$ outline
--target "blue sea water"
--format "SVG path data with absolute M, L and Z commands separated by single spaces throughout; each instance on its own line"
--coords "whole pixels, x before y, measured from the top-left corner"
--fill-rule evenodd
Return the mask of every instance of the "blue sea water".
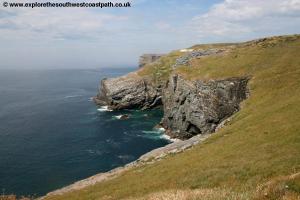
M 113 77 L 128 73 L 135 69 L 102 69 L 98 70 L 0 70 L 0 188 L 5 194 L 30 195 L 38 196 L 101 172 L 107 171 L 113 168 L 124 165 L 136 159 L 141 155 L 153 149 L 166 145 L 170 142 L 164 139 L 157 131 L 153 131 L 153 127 L 160 121 L 162 114 L 161 110 L 143 111 L 134 110 L 106 112 L 99 110 L 90 98 L 96 94 L 99 81 L 104 77 Z M 129 120 L 120 120 L 117 116 L 125 113 L 130 115 Z

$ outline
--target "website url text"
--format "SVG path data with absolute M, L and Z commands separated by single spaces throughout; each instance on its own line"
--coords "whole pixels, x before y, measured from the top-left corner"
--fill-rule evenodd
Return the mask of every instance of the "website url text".
M 103 2 L 65 2 L 59 3 L 55 2 L 43 2 L 45 3 L 37 2 L 24 3 L 14 2 L 3 2 L 3 7 L 18 8 L 85 8 L 112 8 L 114 7 L 119 8 L 124 7 L 126 8 L 131 7 L 131 2 L 123 3 Z

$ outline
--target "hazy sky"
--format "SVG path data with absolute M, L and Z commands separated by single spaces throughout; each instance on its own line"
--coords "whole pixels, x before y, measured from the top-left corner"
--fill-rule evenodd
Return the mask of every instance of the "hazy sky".
M 184 48 L 200 43 L 244 41 L 264 36 L 300 33 L 300 0 L 227 0 L 223 1 L 217 0 L 131 0 L 132 8 L 126 8 L 28 8 L 24 9 L 16 8 L 4 8 L 1 0 L 0 11 L 0 68 L 37 68 L 41 69 L 50 68 L 90 68 L 136 66 L 139 56 L 144 53 L 164 53 L 174 49 Z M 25 0 L 6 0 L 10 2 L 25 2 Z M 74 0 L 56 0 L 56 2 L 76 1 Z M 129 0 L 113 0 L 113 2 L 126 2 Z M 81 0 L 85 2 L 97 2 L 94 0 Z

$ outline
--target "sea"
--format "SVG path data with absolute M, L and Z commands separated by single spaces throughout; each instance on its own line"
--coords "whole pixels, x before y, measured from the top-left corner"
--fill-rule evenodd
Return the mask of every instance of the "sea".
M 0 193 L 21 195 L 37 197 L 98 173 L 105 172 L 133 161 L 149 151 L 166 145 L 170 143 L 163 135 L 161 131 L 154 128 L 160 121 L 162 116 L 162 109 L 157 109 L 146 111 L 134 110 L 112 111 L 94 104 L 91 97 L 96 96 L 100 80 L 105 77 L 116 77 L 135 70 L 135 68 L 106 68 L 108 69 L 72 70 L 0 70 Z M 119 117 L 125 114 L 129 115 L 129 119 L 123 120 Z

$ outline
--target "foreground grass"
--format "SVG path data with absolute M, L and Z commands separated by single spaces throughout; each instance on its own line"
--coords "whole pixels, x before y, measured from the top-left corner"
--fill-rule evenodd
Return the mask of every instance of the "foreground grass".
M 265 41 L 240 44 L 224 55 L 209 57 L 194 60 L 190 67 L 182 66 L 176 72 L 188 79 L 209 79 L 214 78 L 218 79 L 235 76 L 248 76 L 252 77 L 249 84 L 251 95 L 242 105 L 242 110 L 235 115 L 229 125 L 211 137 L 203 143 L 183 153 L 170 156 L 154 164 L 141 167 L 131 170 L 114 179 L 88 187 L 82 190 L 76 191 L 59 196 L 48 197 L 47 200 L 78 199 L 118 199 L 125 198 L 147 199 L 148 195 L 155 193 L 163 194 L 172 191 L 194 192 L 201 191 L 224 191 L 229 194 L 245 195 L 245 199 L 299 199 L 300 187 L 299 177 L 289 180 L 279 178 L 300 172 L 300 36 L 295 36 L 271 38 Z M 275 191 L 276 196 L 261 191 L 262 185 L 273 180 L 278 180 L 268 191 Z M 141 75 L 148 75 L 160 69 L 156 64 L 154 68 L 148 67 Z M 277 185 L 283 182 L 292 185 L 287 188 L 290 196 Z M 235 199 L 228 196 L 223 199 Z M 190 199 L 201 199 L 196 196 Z M 168 58 L 170 63 L 172 59 Z
M 194 190 L 189 189 L 185 190 L 172 190 L 161 192 L 156 193 L 152 193 L 143 197 L 137 198 L 131 198 L 126 200 L 201 200 L 222 200 L 226 199 L 235 200 L 245 200 L 249 199 L 250 195 L 250 194 L 246 193 L 240 194 L 242 193 L 232 192 L 225 189 L 196 189 Z
M 253 192 L 249 191 L 237 192 L 231 191 L 228 189 L 212 188 L 214 189 L 198 189 L 190 190 L 192 189 L 180 190 L 170 190 L 162 192 L 152 193 L 148 195 L 138 198 L 130 198 L 126 200 L 222 200 L 226 199 L 235 200 L 247 200 L 253 198 L 256 200 L 266 200 L 270 199 L 283 200 L 300 200 L 300 173 L 289 176 L 285 176 L 276 178 L 258 187 L 257 191 Z

